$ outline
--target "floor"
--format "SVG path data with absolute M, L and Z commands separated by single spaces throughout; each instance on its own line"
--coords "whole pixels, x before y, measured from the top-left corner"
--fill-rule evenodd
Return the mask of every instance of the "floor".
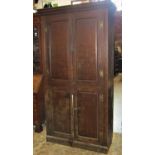
M 44 125 L 44 130 L 40 133 L 35 133 L 34 131 L 33 138 L 33 155 L 104 155 L 104 153 L 99 153 L 82 149 L 76 148 L 71 147 L 59 144 L 54 143 L 46 142 L 46 128 Z M 121 125 L 122 119 L 122 81 L 122 77 L 123 76 L 119 75 L 114 79 L 114 131 L 112 144 L 107 155 L 122 155 L 122 129 Z
M 104 155 L 104 153 L 99 153 L 92 151 L 90 151 L 78 148 L 75 148 L 63 145 L 54 143 L 46 142 L 46 128 L 44 128 L 43 132 L 39 133 L 34 133 L 33 146 L 33 155 Z M 121 155 L 122 153 L 122 135 L 117 133 L 114 133 L 113 137 L 113 141 L 109 151 L 107 155 Z

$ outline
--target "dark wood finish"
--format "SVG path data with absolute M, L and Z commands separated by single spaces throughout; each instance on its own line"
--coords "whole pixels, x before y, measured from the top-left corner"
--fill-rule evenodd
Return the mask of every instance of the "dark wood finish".
M 56 92 L 57 91 L 53 92 L 52 96 L 53 98 L 52 97 L 53 105 L 53 123 L 54 131 L 58 132 L 69 133 L 67 134 L 71 133 L 71 127 L 70 129 L 71 120 L 70 103 L 71 105 L 69 95 L 64 91 L 58 91 Z
M 98 110 L 99 106 L 99 101 L 98 96 L 99 98 L 99 77 L 98 73 L 99 65 L 99 59 L 100 52 L 98 49 L 98 39 L 101 35 L 97 32 L 99 31 L 98 24 L 100 22 L 99 18 L 100 14 L 98 11 L 94 10 L 90 10 L 88 11 L 82 12 L 78 12 L 74 13 L 73 21 L 74 29 L 74 44 L 73 42 L 74 48 L 73 60 L 74 75 L 75 87 L 74 85 L 75 95 L 75 109 L 77 109 L 74 116 L 75 118 L 75 140 L 87 143 L 91 143 L 98 144 L 99 140 L 99 134 L 98 136 L 99 130 L 98 122 L 99 114 Z
M 115 31 L 115 37 L 116 47 L 119 45 L 122 49 L 122 11 L 117 11 L 115 14 L 114 25 L 115 29 L 114 27 Z
M 98 134 L 98 107 L 97 94 L 90 93 L 86 92 L 81 92 L 77 94 L 77 104 L 78 110 L 77 117 L 78 121 L 77 136 L 79 136 L 97 138 Z
M 75 6 L 66 6 L 58 8 L 46 9 L 38 10 L 37 14 L 41 16 L 42 34 L 43 40 L 42 44 L 44 52 L 44 69 L 46 93 L 45 92 L 46 100 L 46 110 L 47 132 L 47 140 L 97 151 L 107 152 L 112 141 L 113 125 L 113 60 L 114 44 L 113 19 L 115 8 L 111 2 L 107 1 L 102 2 L 83 4 Z
M 97 19 L 92 17 L 93 16 L 89 17 L 91 15 L 84 14 L 80 14 L 76 16 L 75 23 L 75 44 L 76 54 L 76 62 L 77 68 L 76 66 L 77 72 L 77 80 L 96 80 L 97 76 L 97 36 Z M 85 15 L 86 17 L 84 18 L 83 16 Z
M 50 43 L 51 52 L 50 63 L 51 61 L 50 67 L 51 75 L 53 79 L 57 79 L 68 80 L 70 79 L 71 68 L 70 53 L 68 52 L 70 39 L 69 36 L 69 19 L 65 18 L 58 17 L 56 18 L 51 18 L 53 19 L 51 22 L 49 26 L 49 38 L 51 42 Z
M 43 129 L 42 124 L 44 123 L 45 117 L 44 102 L 43 84 L 43 76 L 40 74 L 36 74 L 34 75 L 33 76 L 33 123 L 35 126 L 35 131 L 37 132 L 41 132 Z

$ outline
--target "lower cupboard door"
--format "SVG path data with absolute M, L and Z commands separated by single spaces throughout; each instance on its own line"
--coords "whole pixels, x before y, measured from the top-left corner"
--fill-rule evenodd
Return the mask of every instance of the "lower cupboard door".
M 76 131 L 75 136 L 76 140 L 84 142 L 97 143 L 98 143 L 99 139 L 98 141 L 98 94 L 94 92 L 78 92 L 76 97 L 75 112 L 75 129 Z
M 70 94 L 64 90 L 53 90 L 50 96 L 50 102 L 47 108 L 48 115 L 47 113 L 47 125 L 51 125 L 49 127 L 47 126 L 47 134 L 52 136 L 66 138 L 70 138 L 71 136 L 71 101 Z

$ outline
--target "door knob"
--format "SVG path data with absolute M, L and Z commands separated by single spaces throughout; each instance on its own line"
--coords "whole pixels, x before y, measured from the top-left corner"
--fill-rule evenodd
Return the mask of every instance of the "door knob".
M 101 69 L 99 72 L 100 77 L 103 78 L 103 71 Z

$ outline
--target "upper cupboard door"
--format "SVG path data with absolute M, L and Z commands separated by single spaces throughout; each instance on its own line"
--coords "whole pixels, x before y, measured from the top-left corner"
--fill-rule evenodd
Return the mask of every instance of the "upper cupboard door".
M 77 81 L 78 80 L 82 80 L 97 81 L 98 60 L 98 31 L 97 27 L 98 19 L 97 14 L 95 14 L 91 12 L 87 12 L 85 13 L 81 13 L 75 14 L 74 22 L 75 26 L 74 29 L 75 27 L 74 33 L 75 31 L 75 43 L 74 45 L 76 50 L 75 53 L 75 66 L 76 70 L 75 72 Z
M 50 65 L 49 63 L 50 73 L 52 79 L 69 80 L 72 78 L 71 67 L 72 67 L 72 63 L 70 51 L 71 43 L 71 20 L 69 16 L 70 15 L 62 15 L 56 16 L 56 15 L 50 17 L 48 23 L 48 37 L 49 41 L 48 45 L 49 49 L 49 59 Z

